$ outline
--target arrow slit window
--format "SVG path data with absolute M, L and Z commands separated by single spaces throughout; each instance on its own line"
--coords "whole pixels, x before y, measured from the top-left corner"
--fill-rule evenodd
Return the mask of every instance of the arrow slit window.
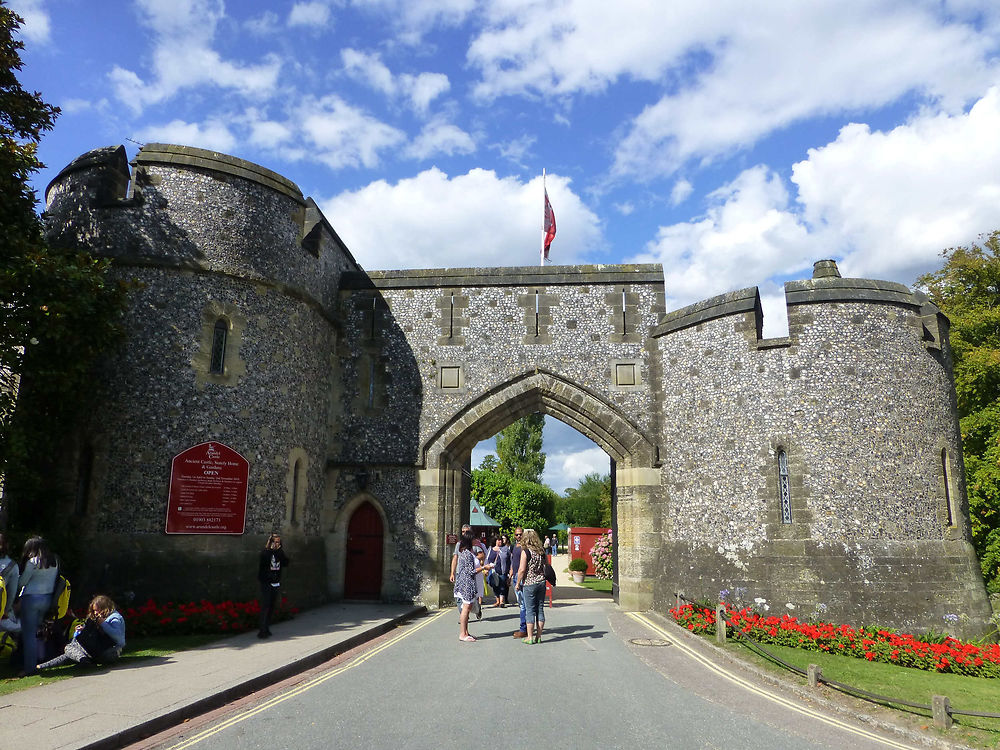
M 779 450 L 777 455 L 778 463 L 778 473 L 779 495 L 781 514 L 781 520 L 782 524 L 791 524 L 792 518 L 790 501 L 789 480 L 787 456 L 785 450 Z

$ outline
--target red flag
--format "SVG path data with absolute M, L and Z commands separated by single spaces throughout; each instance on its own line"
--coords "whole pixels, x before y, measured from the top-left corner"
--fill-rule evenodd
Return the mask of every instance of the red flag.
M 546 188 L 544 192 L 544 212 L 543 229 L 544 233 L 543 256 L 547 261 L 549 258 L 549 248 L 556 234 L 556 223 L 553 210 L 548 197 Z

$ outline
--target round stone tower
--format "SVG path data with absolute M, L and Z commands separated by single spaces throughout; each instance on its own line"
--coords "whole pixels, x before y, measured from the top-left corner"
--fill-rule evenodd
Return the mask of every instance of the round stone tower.
M 288 179 L 241 159 L 189 147 L 148 144 L 129 166 L 123 147 L 99 149 L 83 155 L 62 170 L 45 192 L 51 240 L 114 259 L 113 274 L 131 283 L 124 347 L 103 361 L 95 378 L 94 404 L 74 441 L 78 477 L 74 504 L 63 513 L 84 553 L 74 588 L 180 597 L 252 597 L 256 589 L 256 556 L 269 532 L 280 531 L 297 568 L 324 570 L 319 517 L 330 423 L 336 419 L 332 397 L 337 372 L 332 358 L 338 334 L 333 312 L 341 272 L 360 269 L 313 203 Z M 207 441 L 227 445 L 250 462 L 244 534 L 163 534 L 173 456 Z M 324 598 L 326 588 L 312 576 L 290 576 L 288 585 L 297 604 Z

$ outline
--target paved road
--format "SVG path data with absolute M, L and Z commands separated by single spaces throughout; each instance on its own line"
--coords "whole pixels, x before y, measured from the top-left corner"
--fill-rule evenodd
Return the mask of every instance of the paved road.
M 685 645 L 655 631 L 656 623 L 622 613 L 607 600 L 582 599 L 560 603 L 549 615 L 543 644 L 528 646 L 510 637 L 517 624 L 517 609 L 487 610 L 483 621 L 470 627 L 478 642 L 459 643 L 456 610 L 437 612 L 416 621 L 352 659 L 258 703 L 246 705 L 159 746 L 205 750 L 355 747 L 430 748 L 452 747 L 633 748 L 853 748 L 908 747 L 896 741 L 880 741 L 867 729 L 850 730 L 842 719 L 818 718 L 800 699 L 772 696 L 774 688 L 746 688 L 692 658 Z

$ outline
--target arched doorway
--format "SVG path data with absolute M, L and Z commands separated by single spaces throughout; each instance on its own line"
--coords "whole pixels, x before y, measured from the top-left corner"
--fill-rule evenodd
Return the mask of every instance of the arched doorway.
M 468 483 L 466 479 L 471 470 L 471 452 L 477 443 L 524 415 L 537 412 L 557 418 L 597 444 L 613 461 L 611 473 L 613 483 L 612 525 L 616 530 L 616 560 L 617 598 L 621 607 L 629 611 L 651 610 L 661 537 L 660 483 L 661 479 L 659 448 L 625 411 L 604 397 L 557 374 L 538 368 L 519 376 L 468 404 L 428 439 L 423 448 L 425 468 L 419 472 L 421 503 L 419 514 L 436 526 L 435 543 L 438 571 L 448 571 L 452 547 L 445 534 L 459 530 L 463 504 L 468 502 Z M 438 576 L 437 584 L 425 598 L 430 605 L 442 605 L 452 597 L 446 573 Z
M 349 522 L 346 549 L 344 596 L 350 599 L 376 599 L 380 598 L 382 584 L 383 544 L 384 531 L 381 516 L 370 502 L 365 501 L 354 510 Z

